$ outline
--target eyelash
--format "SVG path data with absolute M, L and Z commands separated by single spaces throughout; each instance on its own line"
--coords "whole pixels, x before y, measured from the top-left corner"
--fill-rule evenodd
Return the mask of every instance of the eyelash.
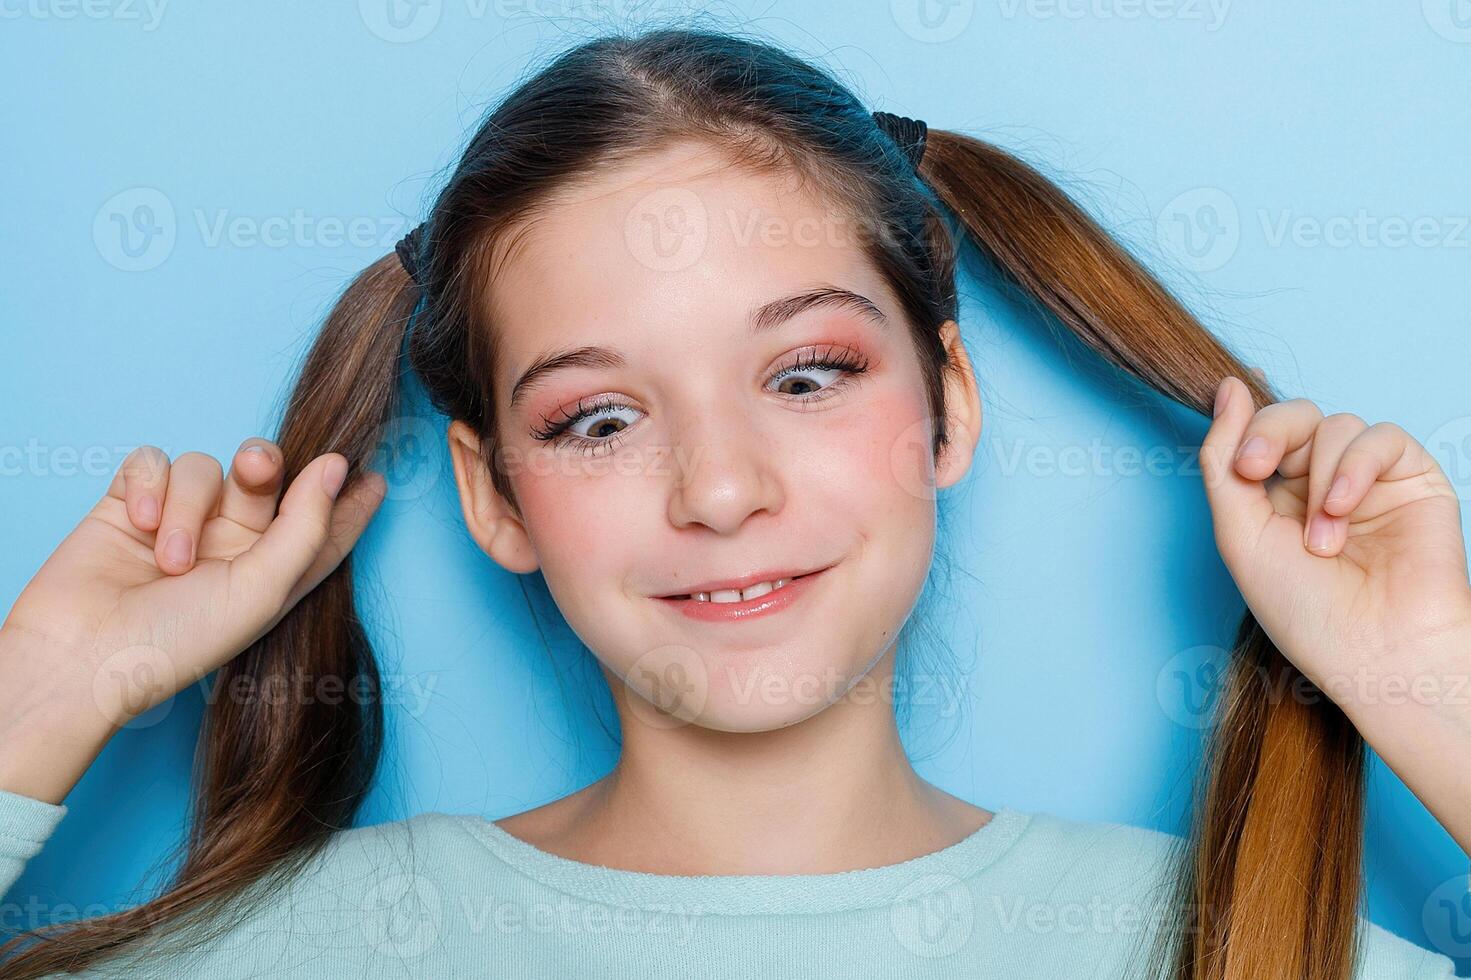
M 802 404 L 821 401 L 844 389 L 869 368 L 869 359 L 853 348 L 846 346 L 836 350 L 830 346 L 820 353 L 816 350 L 801 353 L 793 364 L 776 372 L 768 382 L 779 382 L 789 376 L 815 370 L 839 369 L 846 373 L 812 395 L 791 397 Z M 617 445 L 627 427 L 607 438 L 595 439 L 568 432 L 573 425 L 606 410 L 633 408 L 610 396 L 602 395 L 585 404 L 581 399 L 562 420 L 554 422 L 543 417 L 543 425 L 532 432 L 533 438 L 545 442 L 564 442 L 577 451 L 589 454 L 606 450 Z

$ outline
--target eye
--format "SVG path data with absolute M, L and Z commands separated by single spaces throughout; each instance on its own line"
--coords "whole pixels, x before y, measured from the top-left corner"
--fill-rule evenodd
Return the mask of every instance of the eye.
M 590 402 L 579 401 L 560 422 L 542 418 L 543 425 L 532 432 L 533 437 L 543 442 L 565 442 L 578 451 L 589 453 L 604 451 L 620 442 L 620 433 L 638 420 L 627 416 L 639 414 L 638 410 L 618 401 L 612 396 L 599 396 Z
M 826 348 L 815 348 L 801 353 L 794 364 L 777 372 L 767 384 L 776 384 L 778 393 L 796 396 L 797 400 L 808 402 L 822 400 L 836 393 L 868 369 L 868 360 L 850 347 L 835 348 L 830 346 Z
M 589 401 L 580 400 L 561 420 L 542 419 L 542 425 L 531 432 L 532 436 L 541 442 L 564 443 L 574 450 L 588 455 L 608 451 L 620 443 L 622 432 L 637 421 L 641 412 L 610 395 L 600 395 Z M 767 383 L 767 391 L 775 384 L 776 393 L 789 396 L 799 403 L 817 402 L 836 394 L 869 368 L 869 360 L 853 348 L 828 345 L 800 352 L 792 364 L 776 372 Z

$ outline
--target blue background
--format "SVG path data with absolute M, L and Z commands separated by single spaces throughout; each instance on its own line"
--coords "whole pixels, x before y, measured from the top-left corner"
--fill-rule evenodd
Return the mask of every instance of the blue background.
M 463 142 L 492 102 L 537 64 L 581 37 L 663 21 L 683 4 L 447 0 L 224 4 L 127 0 L 0 0 L 0 131 L 4 146 L 0 319 L 10 365 L 0 421 L 0 601 L 6 609 L 44 558 L 101 494 L 127 451 L 141 442 L 228 458 L 245 436 L 270 433 L 293 366 L 343 283 L 421 218 Z M 869 104 L 989 138 L 1042 166 L 1141 255 L 1250 363 L 1263 367 L 1286 396 L 1401 424 L 1435 453 L 1466 499 L 1471 499 L 1471 410 L 1464 393 L 1470 303 L 1471 5 L 1459 0 L 1354 5 L 1186 0 L 955 0 L 922 8 L 913 0 L 720 3 L 695 22 L 755 31 L 836 69 Z M 946 497 L 946 547 L 957 570 L 936 626 L 954 654 L 952 683 L 915 709 L 911 743 L 924 775 L 973 802 L 1178 830 L 1204 718 L 1177 684 L 1232 638 L 1242 602 L 1216 553 L 1194 453 L 1207 421 L 1156 398 L 1131 395 L 1095 363 L 1063 354 L 1034 316 L 980 281 L 964 281 L 964 333 L 981 377 L 986 426 L 975 471 Z M 359 548 L 363 601 L 390 688 L 391 745 L 366 823 L 433 809 L 501 816 L 561 796 L 603 773 L 615 757 L 592 712 L 601 696 L 548 603 L 539 606 L 553 649 L 549 658 L 516 578 L 486 560 L 464 533 L 437 418 L 409 421 L 401 477 Z M 202 693 L 193 687 L 118 735 L 67 801 L 71 813 L 13 891 L 97 912 L 141 898 L 134 888 L 181 832 Z M 1375 759 L 1366 839 L 1371 918 L 1422 945 L 1460 952 L 1433 896 L 1467 871 L 1466 857 L 1404 786 Z M 1091 448 L 1164 454 L 1152 474 L 1109 454 L 1088 462 Z

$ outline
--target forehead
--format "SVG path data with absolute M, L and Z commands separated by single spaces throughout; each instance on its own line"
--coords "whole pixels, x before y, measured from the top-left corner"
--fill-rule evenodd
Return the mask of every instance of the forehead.
M 800 288 L 829 284 L 851 289 L 885 305 L 889 295 L 866 253 L 859 227 L 843 208 L 788 171 L 757 173 L 731 164 L 706 145 L 686 141 L 621 164 L 562 191 L 509 238 L 488 299 L 500 356 L 497 370 L 499 386 L 530 358 L 557 345 L 606 344 L 637 352 L 640 346 L 682 344 L 694 350 L 728 337 L 732 343 L 744 335 L 747 312 L 765 301 Z

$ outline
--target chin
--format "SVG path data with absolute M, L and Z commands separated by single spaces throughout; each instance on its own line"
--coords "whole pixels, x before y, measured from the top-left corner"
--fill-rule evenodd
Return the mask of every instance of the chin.
M 816 715 L 829 706 L 831 701 L 815 705 L 797 705 L 771 706 L 763 710 L 754 710 L 747 704 L 710 705 L 692 720 L 691 724 L 708 730 L 739 734 L 754 734 L 779 730 L 798 724 Z
M 646 653 L 627 669 L 618 671 L 628 691 L 626 702 L 634 722 L 665 730 L 690 725 L 709 730 L 736 733 L 755 733 L 786 728 L 814 716 L 837 701 L 872 665 L 863 658 L 831 657 L 832 648 L 813 647 L 788 649 L 781 645 L 740 651 L 706 649 L 703 653 L 683 643 L 666 643 Z
M 835 662 L 831 661 L 805 662 L 799 652 L 771 650 L 752 658 L 726 659 L 712 666 L 704 704 L 691 720 L 702 727 L 721 731 L 754 733 L 785 728 L 809 719 L 838 701 L 866 671 L 867 664 L 860 661 Z M 808 653 L 820 652 L 809 647 Z

